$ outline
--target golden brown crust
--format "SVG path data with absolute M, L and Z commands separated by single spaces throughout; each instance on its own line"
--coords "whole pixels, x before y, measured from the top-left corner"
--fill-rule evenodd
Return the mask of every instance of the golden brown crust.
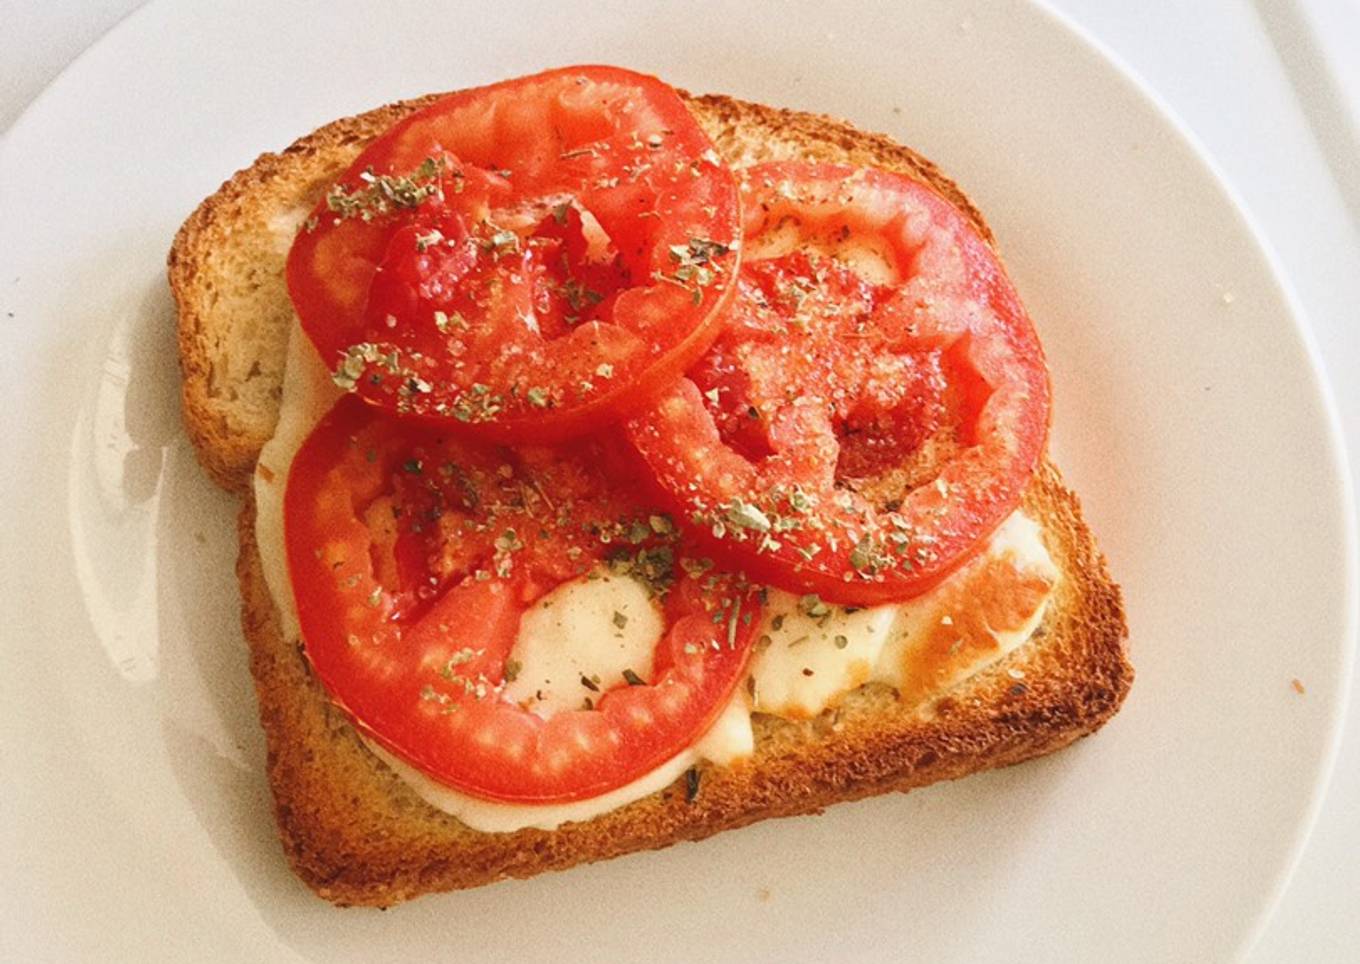
M 278 153 L 263 153 L 251 166 L 236 173 L 194 211 L 178 231 L 167 258 L 168 280 L 178 308 L 178 337 L 184 422 L 200 462 L 213 481 L 231 491 L 245 494 L 260 447 L 272 436 L 280 395 L 287 323 L 292 313 L 283 279 L 287 248 L 278 245 L 270 222 L 283 210 L 312 207 L 326 188 L 375 135 L 407 114 L 437 97 L 431 94 L 329 123 Z
M 426 892 L 469 887 L 704 837 L 762 819 L 816 811 L 838 801 L 920 786 L 1014 763 L 1061 748 L 1097 728 L 1116 712 L 1132 681 L 1121 599 L 1072 494 L 1046 464 L 1027 491 L 1025 507 L 1043 526 L 1048 547 L 1064 575 L 1038 637 L 999 664 L 928 704 L 906 707 L 883 685 L 865 686 L 813 721 L 794 723 L 758 715 L 756 757 L 727 768 L 702 767 L 698 794 L 689 802 L 680 784 L 590 821 L 550 831 L 480 834 L 425 803 L 362 745 L 350 723 L 330 704 L 294 642 L 283 638 L 255 548 L 253 505 L 247 500 L 239 524 L 243 620 L 268 748 L 268 769 L 283 846 L 297 874 L 320 895 L 338 904 L 387 906 Z M 204 202 L 180 230 L 169 257 L 170 283 L 180 309 L 180 345 L 186 425 L 208 475 L 224 487 L 247 494 L 257 451 L 274 431 L 289 309 L 281 275 L 286 251 L 269 225 L 280 211 L 310 205 L 370 137 L 431 98 L 421 98 L 332 123 L 277 154 L 266 154 Z M 689 100 L 720 152 L 732 163 L 800 157 L 876 165 L 904 172 L 931 185 L 963 211 L 990 242 L 992 233 L 965 195 L 928 160 L 881 135 L 865 134 L 835 119 L 753 105 L 717 95 Z

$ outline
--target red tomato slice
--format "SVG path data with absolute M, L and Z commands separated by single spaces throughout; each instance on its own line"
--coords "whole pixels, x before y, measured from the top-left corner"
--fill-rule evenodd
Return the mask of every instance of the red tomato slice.
M 463 792 L 494 800 L 543 803 L 587 799 L 635 780 L 689 746 L 714 722 L 744 672 L 759 606 L 755 591 L 686 557 L 670 520 L 634 500 L 639 484 L 619 474 L 606 442 L 585 441 L 570 449 L 504 449 L 453 439 L 440 427 L 397 421 L 347 395 L 331 410 L 300 448 L 290 472 L 284 505 L 288 563 L 306 654 L 331 696 L 375 741 L 438 781 Z M 593 706 L 542 717 L 501 697 L 521 615 L 544 592 L 601 564 L 641 579 L 661 596 L 666 629 L 654 655 L 651 680 L 593 694 Z
M 293 244 L 286 269 L 289 290 L 304 329 L 336 373 L 336 382 L 397 413 L 454 421 L 498 440 L 558 440 L 644 407 L 709 347 L 737 269 L 738 198 L 734 179 L 675 91 L 654 78 L 606 66 L 562 69 L 450 95 L 404 119 L 366 148 L 317 207 Z
M 758 165 L 744 172 L 744 263 L 724 334 L 654 410 L 630 422 L 627 431 L 672 504 L 696 527 L 713 552 L 759 579 L 842 603 L 870 604 L 907 598 L 927 590 L 967 560 L 1016 506 L 1046 444 L 1050 398 L 1047 370 L 1035 330 L 995 254 L 956 209 L 921 184 L 889 172 L 832 165 L 787 164 Z

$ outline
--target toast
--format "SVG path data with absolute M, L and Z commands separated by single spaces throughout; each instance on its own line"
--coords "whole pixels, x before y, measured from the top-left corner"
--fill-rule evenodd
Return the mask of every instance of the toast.
M 1132 682 L 1122 601 L 1073 494 L 1045 461 L 1026 490 L 1023 507 L 1043 528 L 1045 545 L 1063 576 L 1035 637 L 997 664 L 921 704 L 907 705 L 887 686 L 868 683 L 813 720 L 798 723 L 756 713 L 754 756 L 731 766 L 698 766 L 697 790 L 693 778 L 592 819 L 548 830 L 482 833 L 429 805 L 370 751 L 312 674 L 296 640 L 284 638 L 256 548 L 250 487 L 256 456 L 275 429 L 292 311 L 282 272 L 294 228 L 367 142 L 404 115 L 432 101 L 433 96 L 388 106 L 329 124 L 278 154 L 266 154 L 207 199 L 181 227 L 169 256 L 169 278 L 178 306 L 185 426 L 206 472 L 221 486 L 246 496 L 239 527 L 243 621 L 268 749 L 268 772 L 283 846 L 296 873 L 321 896 L 338 904 L 387 906 L 426 892 L 470 887 L 704 837 L 766 818 L 814 812 L 839 801 L 930 784 L 1052 752 L 1097 729 L 1117 711 Z M 990 244 L 994 240 L 978 210 L 934 165 L 908 148 L 830 118 L 764 107 L 719 96 L 689 97 L 690 108 L 729 164 L 795 158 L 848 162 L 897 170 L 929 185 L 966 215 Z

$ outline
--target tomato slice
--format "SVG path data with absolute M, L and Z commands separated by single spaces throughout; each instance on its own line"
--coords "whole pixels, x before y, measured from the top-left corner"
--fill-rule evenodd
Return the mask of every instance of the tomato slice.
M 596 796 L 637 779 L 693 743 L 719 715 L 745 670 L 759 607 L 758 594 L 736 578 L 705 570 L 709 563 L 687 557 L 670 520 L 634 499 L 639 487 L 605 439 L 576 443 L 573 448 L 512 450 L 453 438 L 442 427 L 397 420 L 347 395 L 322 420 L 295 456 L 284 500 L 288 564 L 307 657 L 334 700 L 379 744 L 445 785 L 489 800 L 557 803 Z M 660 597 L 665 630 L 652 659 L 652 678 L 597 693 L 591 706 L 542 717 L 502 696 L 521 616 L 545 592 L 602 564 L 644 581 Z
M 709 347 L 738 266 L 739 203 L 734 178 L 674 90 L 652 77 L 610 67 L 574 67 L 452 94 L 407 117 L 367 147 L 315 209 L 292 245 L 287 266 L 288 288 L 303 327 L 343 386 L 397 413 L 455 422 L 500 441 L 558 440 L 644 407 Z
M 769 583 L 853 605 L 907 599 L 930 588 L 968 559 L 1016 506 L 1046 444 L 1050 399 L 1047 370 L 1035 330 L 995 254 L 956 209 L 922 185 L 894 173 L 835 165 L 786 163 L 755 166 L 743 172 L 744 263 L 724 334 L 652 411 L 629 422 L 627 431 L 673 506 L 726 561 Z

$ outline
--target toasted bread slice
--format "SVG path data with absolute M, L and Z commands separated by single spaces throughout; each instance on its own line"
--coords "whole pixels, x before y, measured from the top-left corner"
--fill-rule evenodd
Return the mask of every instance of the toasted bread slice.
M 240 518 L 238 574 L 280 833 L 295 872 L 320 895 L 339 904 L 386 906 L 429 891 L 468 887 L 699 838 L 769 817 L 815 812 L 835 802 L 925 785 L 1049 753 L 1098 728 L 1116 712 L 1132 681 L 1121 598 L 1073 496 L 1051 464 L 1043 465 L 1025 494 L 1025 509 L 1042 525 L 1046 546 L 1064 576 L 1035 637 L 996 665 L 952 689 L 913 706 L 879 683 L 863 686 L 812 721 L 794 722 L 757 714 L 755 756 L 730 767 L 700 766 L 697 793 L 682 783 L 586 822 L 500 834 L 477 832 L 426 803 L 368 750 L 309 670 L 296 640 L 284 638 L 255 544 L 253 505 L 248 498 Z M 203 203 L 182 227 L 169 256 L 170 282 L 179 306 L 185 426 L 210 477 L 228 489 L 248 494 L 256 456 L 275 429 L 291 311 L 282 270 L 293 229 L 330 182 L 374 135 L 431 97 L 390 106 L 328 125 L 278 155 L 266 154 Z M 903 146 L 833 120 L 710 96 L 690 99 L 691 109 L 732 164 L 796 157 L 875 165 L 915 176 L 951 200 L 991 242 L 990 230 L 964 195 L 928 161 Z

